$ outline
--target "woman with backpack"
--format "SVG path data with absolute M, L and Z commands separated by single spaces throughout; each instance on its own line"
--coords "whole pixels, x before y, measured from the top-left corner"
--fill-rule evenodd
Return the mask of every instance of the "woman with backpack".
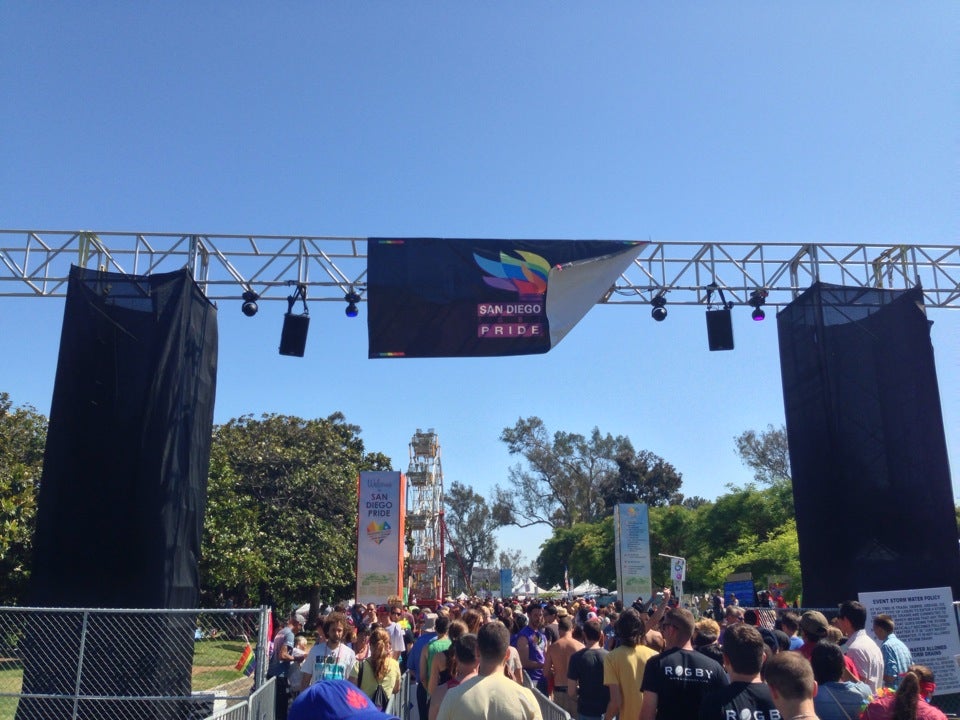
M 385 709 L 391 696 L 400 690 L 401 673 L 398 661 L 392 657 L 390 634 L 383 627 L 378 627 L 370 633 L 369 646 L 369 658 L 357 664 L 356 675 L 351 678 L 357 685 L 381 710 Z

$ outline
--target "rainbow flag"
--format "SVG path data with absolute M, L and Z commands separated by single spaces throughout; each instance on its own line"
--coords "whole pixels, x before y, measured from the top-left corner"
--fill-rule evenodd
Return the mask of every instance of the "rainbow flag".
M 254 668 L 254 652 L 248 641 L 239 659 L 235 666 L 235 669 L 247 675 L 251 674 Z

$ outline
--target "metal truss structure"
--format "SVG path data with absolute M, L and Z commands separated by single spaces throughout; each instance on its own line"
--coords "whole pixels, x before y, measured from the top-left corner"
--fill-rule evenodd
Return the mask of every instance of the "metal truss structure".
M 445 594 L 445 562 L 443 518 L 444 512 L 444 484 L 441 463 L 441 450 L 439 437 L 432 427 L 425 432 L 418 428 L 410 441 L 410 462 L 406 476 L 408 484 L 406 499 L 406 522 L 409 535 L 408 581 L 407 586 L 421 604 L 425 601 L 434 601 L 438 606 Z
M 146 275 L 188 268 L 211 300 L 240 300 L 244 292 L 255 292 L 262 300 L 286 300 L 291 286 L 303 286 L 312 301 L 344 301 L 346 295 L 355 293 L 362 299 L 366 292 L 366 237 L 237 235 L 67 231 L 0 230 L 0 296 L 35 297 L 65 297 L 70 264 L 124 274 Z M 661 296 L 671 305 L 701 305 L 716 301 L 711 289 L 722 288 L 729 302 L 749 305 L 752 293 L 762 291 L 766 306 L 784 306 L 816 281 L 863 288 L 907 288 L 922 285 L 927 308 L 960 308 L 960 245 L 891 245 L 864 243 L 769 243 L 654 241 L 643 243 L 636 259 L 599 302 L 610 304 L 647 304 Z

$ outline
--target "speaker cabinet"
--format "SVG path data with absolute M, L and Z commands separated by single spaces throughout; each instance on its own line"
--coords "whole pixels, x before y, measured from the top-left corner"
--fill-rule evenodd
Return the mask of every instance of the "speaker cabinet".
M 729 308 L 714 310 L 707 310 L 706 317 L 709 351 L 733 350 L 734 346 L 731 312 Z
M 306 342 L 309 323 L 309 316 L 305 314 L 298 315 L 285 313 L 279 350 L 279 354 L 283 355 L 300 357 L 304 356 Z

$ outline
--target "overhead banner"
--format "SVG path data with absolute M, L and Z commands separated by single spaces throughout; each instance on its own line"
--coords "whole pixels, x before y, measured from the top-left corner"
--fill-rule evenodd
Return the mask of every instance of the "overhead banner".
M 368 330 L 369 358 L 487 356 L 502 356 L 544 353 L 553 348 L 606 293 L 634 259 L 643 243 L 630 241 L 515 240 L 420 238 L 369 238 L 368 243 Z
M 618 504 L 614 508 L 615 552 L 617 586 L 620 600 L 626 605 L 633 603 L 638 597 L 648 601 L 652 596 L 651 561 L 649 535 L 649 524 L 648 505 L 640 503 Z
M 401 473 L 392 471 L 360 472 L 358 492 L 359 504 L 358 524 L 357 583 L 356 602 L 383 604 L 390 596 L 398 596 L 402 593 L 405 506 L 405 483 Z

